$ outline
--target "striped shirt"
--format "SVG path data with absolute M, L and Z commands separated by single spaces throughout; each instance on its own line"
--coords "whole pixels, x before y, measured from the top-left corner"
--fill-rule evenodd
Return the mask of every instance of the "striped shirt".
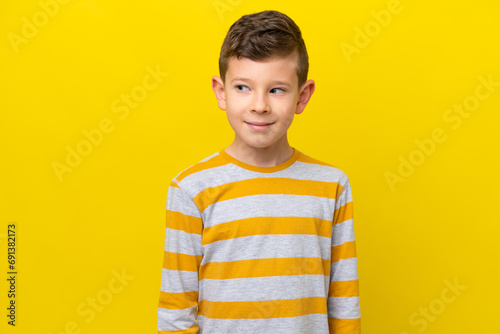
M 331 165 L 314 159 L 294 148 L 293 156 L 285 162 L 273 167 L 258 167 L 239 161 L 222 150 L 204 159 L 181 172 L 172 181 L 168 190 L 166 205 L 166 228 L 164 254 L 158 310 L 158 333 L 192 333 L 213 334 L 236 333 L 287 333 L 326 333 L 349 334 L 360 333 L 360 311 L 357 263 L 352 210 L 352 195 L 348 177 L 343 171 Z

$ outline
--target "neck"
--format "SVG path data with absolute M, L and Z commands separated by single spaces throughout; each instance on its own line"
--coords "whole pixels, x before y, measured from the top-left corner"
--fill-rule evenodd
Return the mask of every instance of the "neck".
M 294 150 L 287 142 L 279 146 L 274 146 L 262 148 L 246 147 L 239 147 L 236 142 L 234 142 L 226 148 L 225 152 L 238 160 L 251 165 L 261 167 L 273 167 L 282 164 L 292 157 Z

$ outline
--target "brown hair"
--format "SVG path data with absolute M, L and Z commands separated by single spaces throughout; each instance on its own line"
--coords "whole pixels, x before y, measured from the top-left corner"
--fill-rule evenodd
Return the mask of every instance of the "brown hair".
M 271 10 L 245 15 L 235 22 L 230 28 L 225 38 L 221 49 L 219 61 L 219 70 L 222 81 L 225 82 L 225 76 L 228 69 L 229 59 L 234 56 L 238 58 L 241 56 L 254 61 L 259 61 L 274 56 L 287 56 L 296 50 L 298 51 L 297 75 L 299 88 L 307 80 L 308 68 L 309 67 L 307 50 L 299 28 L 291 18 L 280 12 Z

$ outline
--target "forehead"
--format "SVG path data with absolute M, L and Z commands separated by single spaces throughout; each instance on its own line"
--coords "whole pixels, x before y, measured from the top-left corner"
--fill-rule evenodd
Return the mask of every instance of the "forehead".
M 256 61 L 243 57 L 237 58 L 234 56 L 230 58 L 228 65 L 228 69 L 226 73 L 226 81 L 230 83 L 233 81 L 243 78 L 253 82 L 264 82 L 278 81 L 285 82 L 293 86 L 297 84 L 298 80 L 297 74 L 298 56 L 297 52 L 294 52 L 286 56 L 274 56 L 262 60 Z

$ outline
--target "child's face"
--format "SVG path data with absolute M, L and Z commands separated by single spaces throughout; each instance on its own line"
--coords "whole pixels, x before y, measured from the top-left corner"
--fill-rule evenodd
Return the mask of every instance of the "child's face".
M 314 89 L 314 81 L 310 80 L 303 84 L 299 92 L 296 70 L 298 54 L 295 52 L 286 57 L 275 57 L 257 62 L 241 56 L 239 60 L 235 57 L 230 59 L 224 85 L 218 76 L 214 76 L 212 85 L 218 99 L 219 107 L 227 113 L 228 120 L 235 133 L 235 146 L 241 149 L 286 148 L 287 143 L 287 131 L 291 124 L 295 114 L 300 114 L 304 109 Z

